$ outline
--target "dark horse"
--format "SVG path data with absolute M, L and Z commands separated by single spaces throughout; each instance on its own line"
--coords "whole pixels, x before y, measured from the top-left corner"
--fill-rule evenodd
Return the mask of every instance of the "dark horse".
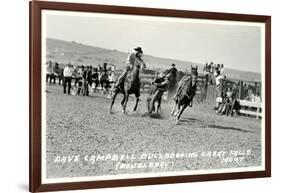
M 177 116 L 176 121 L 177 125 L 182 114 L 186 107 L 190 105 L 194 96 L 195 96 L 196 90 L 196 81 L 198 74 L 198 67 L 192 67 L 191 65 L 191 75 L 189 76 L 184 76 L 179 83 L 179 84 L 175 98 L 175 105 L 171 113 L 172 116 Z M 175 114 L 175 110 L 177 106 L 177 111 Z
M 126 113 L 126 108 L 130 93 L 131 94 L 135 94 L 136 98 L 136 103 L 134 107 L 133 111 L 136 111 L 138 105 L 140 94 L 140 80 L 139 75 L 141 67 L 142 69 L 146 68 L 146 64 L 144 62 L 141 58 L 137 58 L 131 70 L 127 72 L 126 77 L 121 83 L 116 87 L 115 92 L 113 96 L 111 105 L 110 109 L 110 113 L 112 113 L 112 108 L 114 104 L 116 97 L 119 93 L 122 93 L 124 96 L 122 101 L 121 102 L 122 107 L 123 109 L 123 113 Z

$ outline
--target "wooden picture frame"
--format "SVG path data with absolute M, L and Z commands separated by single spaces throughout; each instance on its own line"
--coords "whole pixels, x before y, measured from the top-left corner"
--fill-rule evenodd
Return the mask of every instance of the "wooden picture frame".
M 175 183 L 179 183 L 203 181 L 224 180 L 235 179 L 252 178 L 271 177 L 271 16 L 224 13 L 219 13 L 192 11 L 163 9 L 132 7 L 100 5 L 88 4 L 69 3 L 38 1 L 29 1 L 30 17 L 30 99 L 30 166 L 30 175 L 29 179 L 30 183 L 30 192 L 36 192 L 70 190 L 98 188 L 130 186 Z M 41 118 L 42 110 L 42 102 L 41 98 L 42 88 L 42 72 L 41 70 L 42 58 L 41 54 L 42 50 L 42 44 L 41 40 L 42 32 L 42 10 L 70 11 L 79 12 L 128 15 L 164 17 L 175 18 L 199 19 L 219 21 L 229 21 L 248 22 L 261 23 L 265 25 L 265 49 L 264 51 L 265 77 L 263 85 L 265 85 L 265 118 L 265 131 L 264 135 L 265 147 L 264 162 L 265 169 L 261 171 L 247 171 L 219 173 L 199 174 L 172 176 L 145 177 L 122 179 L 112 179 L 92 181 L 50 183 L 46 184 L 42 183 L 42 122 Z

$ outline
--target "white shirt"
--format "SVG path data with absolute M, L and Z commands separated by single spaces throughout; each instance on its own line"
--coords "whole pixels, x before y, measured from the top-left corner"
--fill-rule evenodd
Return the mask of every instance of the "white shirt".
M 224 67 L 220 69 L 220 74 L 223 75 L 224 69 Z
M 53 67 L 51 66 L 47 66 L 47 74 L 53 74 L 54 72 Z
M 125 64 L 131 67 L 135 65 L 139 66 L 143 65 L 144 68 L 146 68 L 146 64 L 145 63 L 141 58 L 136 56 L 137 53 L 134 49 L 128 56 L 126 60 Z
M 220 75 L 215 78 L 216 82 L 216 85 L 219 85 L 222 78 L 223 78 L 222 75 Z
M 127 65 L 134 65 L 135 64 L 136 56 L 136 51 L 132 50 L 134 51 L 131 51 L 131 52 L 128 56 L 125 63 Z
M 64 69 L 63 73 L 64 77 L 71 77 L 73 73 L 73 71 L 71 67 L 67 66 L 64 68 Z
M 110 81 L 112 82 L 116 82 L 117 78 L 117 75 L 116 77 L 114 73 L 113 72 L 109 78 Z

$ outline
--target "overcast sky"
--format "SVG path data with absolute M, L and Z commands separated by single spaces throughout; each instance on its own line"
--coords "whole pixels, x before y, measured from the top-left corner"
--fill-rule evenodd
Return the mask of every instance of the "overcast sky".
M 89 45 L 111 49 L 115 49 L 126 52 L 134 47 L 139 46 L 143 48 L 144 53 L 155 56 L 201 63 L 203 64 L 208 61 L 212 61 L 215 63 L 222 63 L 228 68 L 257 72 L 261 72 L 261 28 L 257 26 L 233 25 L 188 22 L 179 19 L 171 20 L 166 20 L 158 18 L 136 17 L 130 17 L 109 15 L 105 16 L 94 14 L 93 16 L 80 14 L 80 16 L 66 15 L 48 14 L 46 18 L 47 29 L 46 37 L 70 41 L 74 41 Z

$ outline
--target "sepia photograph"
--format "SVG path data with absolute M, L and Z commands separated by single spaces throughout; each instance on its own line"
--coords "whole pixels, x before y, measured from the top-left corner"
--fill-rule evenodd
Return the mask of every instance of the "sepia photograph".
M 169 17 L 106 13 L 42 10 L 41 58 L 42 142 L 42 183 L 57 183 L 152 177 L 210 174 L 265 170 L 265 30 L 265 23 Z

